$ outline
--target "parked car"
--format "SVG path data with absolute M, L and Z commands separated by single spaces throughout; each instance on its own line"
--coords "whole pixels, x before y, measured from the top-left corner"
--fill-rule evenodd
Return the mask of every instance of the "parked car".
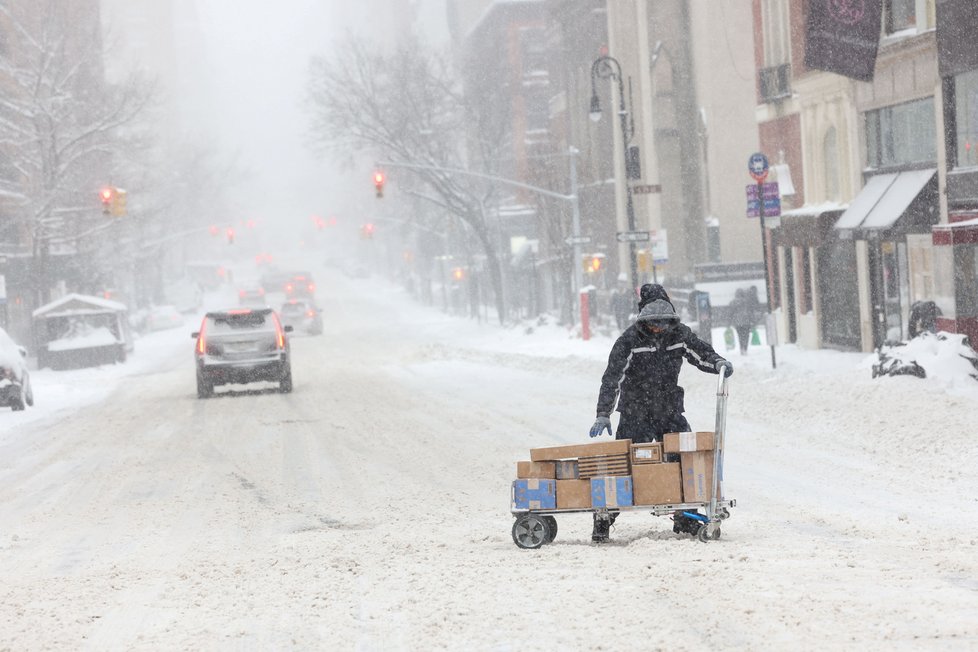
M 29 373 L 26 362 L 27 352 L 25 348 L 17 345 L 12 338 L 0 327 L 0 406 L 10 407 L 14 411 L 24 410 L 26 406 L 33 406 L 34 400 Z
M 242 308 L 206 313 L 199 331 L 192 334 L 196 341 L 195 351 L 197 388 L 198 398 L 212 397 L 215 386 L 232 383 L 241 384 L 266 381 L 279 383 L 279 390 L 284 393 L 292 391 L 291 357 L 288 333 L 292 332 L 292 326 L 283 326 L 278 315 L 271 308 L 257 309 Z
M 146 311 L 142 323 L 142 328 L 143 332 L 154 332 L 183 326 L 184 321 L 184 317 L 175 306 L 171 305 L 150 306 Z
M 283 304 L 280 312 L 283 324 L 291 326 L 297 332 L 304 332 L 311 335 L 320 335 L 323 331 L 322 311 L 310 301 L 299 299 L 291 299 Z

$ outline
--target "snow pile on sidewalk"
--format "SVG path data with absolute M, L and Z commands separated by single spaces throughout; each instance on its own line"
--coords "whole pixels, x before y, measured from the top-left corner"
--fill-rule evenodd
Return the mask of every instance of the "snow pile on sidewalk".
M 941 332 L 936 334 L 925 332 L 909 341 L 881 347 L 878 352 L 865 361 L 864 366 L 873 369 L 874 377 L 878 375 L 913 375 L 935 379 L 950 387 L 973 386 L 978 377 L 978 354 L 968 345 L 966 335 Z

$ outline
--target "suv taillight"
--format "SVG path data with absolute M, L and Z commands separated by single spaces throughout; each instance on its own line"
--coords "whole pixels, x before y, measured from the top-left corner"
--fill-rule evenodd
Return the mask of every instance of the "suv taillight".
M 281 323 L 277 314 L 272 313 L 276 329 L 276 340 L 277 348 L 281 350 L 285 350 L 285 333 Z
M 205 333 L 206 323 L 206 319 L 204 319 L 201 326 L 198 337 L 197 342 L 197 351 L 198 355 L 204 355 L 206 351 Z

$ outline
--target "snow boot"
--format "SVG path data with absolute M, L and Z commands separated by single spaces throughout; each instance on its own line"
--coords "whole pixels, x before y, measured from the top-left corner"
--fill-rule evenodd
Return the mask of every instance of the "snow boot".
M 595 513 L 592 535 L 592 542 L 599 543 L 607 543 L 610 539 L 610 527 L 613 521 L 609 518 L 604 518 Z
M 674 533 L 695 535 L 698 531 L 701 525 L 701 521 L 685 514 L 682 510 L 675 512 L 673 516 L 674 523 L 673 528 Z M 699 511 L 691 512 L 699 515 Z

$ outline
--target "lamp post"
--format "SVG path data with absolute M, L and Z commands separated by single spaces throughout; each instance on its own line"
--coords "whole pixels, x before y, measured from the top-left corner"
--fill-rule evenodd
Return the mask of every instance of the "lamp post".
M 623 179 L 625 187 L 627 223 L 628 230 L 633 233 L 636 229 L 634 209 L 631 186 L 628 182 L 628 146 L 634 131 L 629 128 L 628 110 L 626 110 L 623 78 L 620 63 L 614 58 L 606 55 L 598 58 L 593 62 L 591 69 L 591 78 L 592 92 L 589 115 L 590 119 L 595 122 L 601 120 L 602 112 L 599 98 L 596 91 L 596 79 L 613 79 L 617 82 L 619 93 L 619 114 L 622 137 L 622 143 L 624 160 Z M 638 280 L 636 245 L 635 240 L 629 240 L 629 265 L 632 287 L 637 286 Z

